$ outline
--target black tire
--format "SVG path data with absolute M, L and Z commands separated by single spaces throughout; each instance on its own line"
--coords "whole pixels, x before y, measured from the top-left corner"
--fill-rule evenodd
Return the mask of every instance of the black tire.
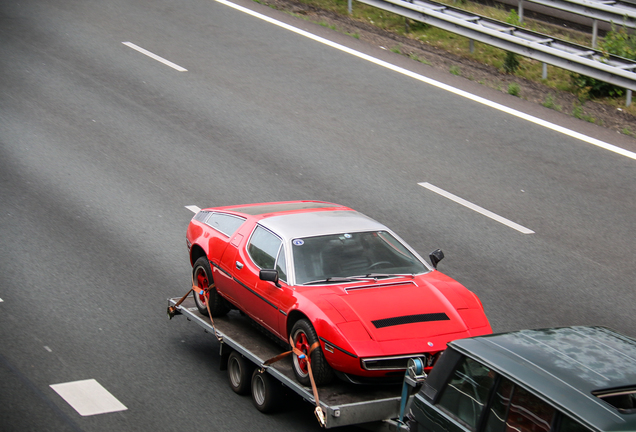
M 257 367 L 252 374 L 251 385 L 252 400 L 255 407 L 260 411 L 264 413 L 271 413 L 279 408 L 282 394 L 282 389 L 280 383 L 275 380 L 272 376 L 265 372 L 261 372 Z
M 291 335 L 294 346 L 306 354 L 314 343 L 319 341 L 316 333 L 312 325 L 308 320 L 303 318 L 297 321 L 292 328 Z M 326 385 L 332 381 L 334 376 L 334 371 L 327 362 L 321 347 L 317 347 L 312 353 L 310 357 L 312 373 L 316 386 Z M 298 381 L 305 386 L 310 386 L 311 383 L 306 362 L 306 360 L 301 359 L 296 355 L 292 355 L 294 373 Z
M 194 263 L 192 276 L 193 284 L 201 290 L 208 288 L 214 284 L 212 273 L 207 257 L 203 256 Z M 210 311 L 213 317 L 222 316 L 228 313 L 230 309 L 227 303 L 218 293 L 216 288 L 211 288 L 206 296 L 209 300 Z M 204 296 L 194 288 L 193 297 L 197 308 L 201 314 L 208 316 L 208 311 L 204 301 Z
M 234 392 L 240 395 L 246 395 L 250 392 L 251 386 L 251 378 L 254 365 L 249 360 L 245 359 L 242 355 L 235 351 L 232 351 L 228 358 L 227 373 L 230 386 Z

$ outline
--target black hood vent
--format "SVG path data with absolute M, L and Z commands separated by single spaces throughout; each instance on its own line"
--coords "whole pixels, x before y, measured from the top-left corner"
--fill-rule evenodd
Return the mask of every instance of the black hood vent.
M 419 314 L 395 317 L 376 320 L 373 320 L 372 322 L 376 328 L 381 328 L 399 325 L 415 323 L 421 322 L 442 321 L 451 319 L 444 313 L 429 313 L 427 314 Z

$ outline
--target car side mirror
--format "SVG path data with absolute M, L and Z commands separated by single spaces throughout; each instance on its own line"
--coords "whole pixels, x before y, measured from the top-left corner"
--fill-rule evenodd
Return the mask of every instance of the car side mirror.
M 279 282 L 279 277 L 278 270 L 274 269 L 261 269 L 259 273 L 259 278 L 264 281 L 266 281 L 273 282 L 277 287 L 281 287 L 281 286 Z
M 429 254 L 429 258 L 432 264 L 435 269 L 437 268 L 437 264 L 444 258 L 444 254 L 442 250 L 441 249 L 437 249 L 435 250 Z

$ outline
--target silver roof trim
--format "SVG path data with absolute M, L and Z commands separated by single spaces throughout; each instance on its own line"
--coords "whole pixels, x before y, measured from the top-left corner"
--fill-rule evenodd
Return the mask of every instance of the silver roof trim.
M 296 213 L 280 215 L 262 219 L 259 224 L 282 236 L 287 241 L 297 238 L 352 232 L 381 231 L 390 231 L 386 226 L 356 211 L 338 211 L 323 211 Z

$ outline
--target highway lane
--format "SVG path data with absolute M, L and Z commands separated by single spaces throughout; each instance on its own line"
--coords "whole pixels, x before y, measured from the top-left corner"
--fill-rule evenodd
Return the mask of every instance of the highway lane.
M 3 387 L 0 415 L 3 430 L 134 430 L 225 429 L 300 430 L 318 428 L 308 406 L 300 404 L 276 416 L 262 416 L 229 390 L 224 373 L 219 372 L 215 343 L 186 321 L 166 319 L 165 298 L 184 293 L 190 276 L 183 233 L 191 214 L 184 205 L 202 206 L 289 199 L 322 199 L 350 205 L 391 226 L 424 255 L 440 246 L 448 255 L 439 268 L 479 294 L 495 330 L 570 324 L 607 324 L 634 336 L 634 186 L 636 162 L 431 87 L 213 2 L 198 0 L 177 6 L 169 2 L 3 2 L 0 8 L 0 183 L 0 299 L 0 365 Z M 129 409 L 82 418 L 48 386 L 93 377 Z M 534 230 L 526 236 L 417 185 L 425 181 Z M 253 4 L 254 8 L 404 65 L 404 59 Z M 128 40 L 187 69 L 181 73 L 122 44 Z M 565 119 L 561 120 L 606 138 L 606 131 Z M 436 74 L 429 68 L 415 63 L 416 72 Z M 559 115 L 540 110 L 539 114 L 561 121 Z

